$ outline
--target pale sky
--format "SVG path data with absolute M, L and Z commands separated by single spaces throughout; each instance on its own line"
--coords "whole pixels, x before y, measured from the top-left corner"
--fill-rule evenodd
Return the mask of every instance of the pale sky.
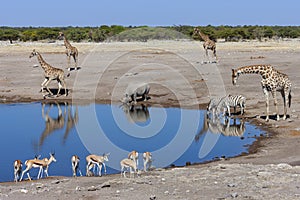
M 80 1 L 76 0 L 49 0 L 45 1 L 39 0 L 9 0 L 0 2 L 0 26 L 19 26 L 24 27 L 32 26 L 36 27 L 43 26 L 94 26 L 109 25 L 138 26 L 142 25 L 155 26 L 190 25 L 210 25 L 260 25 L 300 25 L 300 1 L 296 0 L 288 0 L 282 1 L 274 0 L 270 1 L 262 0 L 209 0 L 205 1 L 201 0 L 147 0 L 84 0 Z

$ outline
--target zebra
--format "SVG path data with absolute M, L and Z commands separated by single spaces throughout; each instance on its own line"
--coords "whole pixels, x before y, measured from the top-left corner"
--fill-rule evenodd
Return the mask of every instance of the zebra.
M 217 111 L 217 107 L 223 97 L 217 97 L 215 98 L 211 98 L 207 106 L 207 115 L 211 114 L 210 113 L 214 115 L 215 115 Z
M 219 114 L 221 110 L 223 107 L 223 115 L 225 114 L 226 108 L 228 112 L 228 116 L 231 116 L 230 109 L 230 107 L 234 107 L 234 113 L 236 113 L 236 107 L 239 106 L 241 110 L 241 114 L 244 114 L 245 106 L 246 102 L 246 98 L 244 96 L 240 95 L 233 96 L 233 95 L 228 94 L 228 95 L 222 98 L 218 104 L 216 109 Z

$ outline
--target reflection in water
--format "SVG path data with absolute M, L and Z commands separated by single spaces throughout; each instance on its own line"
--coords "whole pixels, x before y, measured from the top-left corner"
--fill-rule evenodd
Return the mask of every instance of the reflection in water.
M 71 160 L 72 155 L 76 155 L 82 159 L 91 154 L 101 155 L 106 152 L 112 152 L 107 167 L 107 174 L 119 173 L 121 160 L 126 157 L 133 149 L 139 152 L 139 162 L 143 162 L 143 152 L 150 152 L 153 156 L 153 167 L 166 167 L 171 165 L 182 166 L 188 163 L 197 163 L 212 160 L 217 156 L 223 156 L 230 157 L 238 155 L 242 152 L 247 152 L 247 146 L 255 141 L 256 136 L 262 134 L 256 127 L 238 120 L 221 120 L 217 118 L 207 117 L 204 111 L 176 108 L 147 107 L 140 104 L 127 107 L 120 107 L 116 105 L 105 104 L 73 105 L 54 102 L 46 104 L 41 103 L 1 105 L 0 120 L 5 123 L 1 124 L 3 135 L 0 145 L 6 151 L 0 151 L 1 160 L 0 165 L 0 181 L 12 181 L 14 177 L 12 165 L 16 159 L 20 159 L 23 163 L 35 155 L 40 155 L 44 158 L 50 151 L 55 151 L 57 161 L 49 169 L 52 176 L 73 176 Z M 206 146 L 212 147 L 205 155 L 198 152 Z M 81 161 L 78 167 L 82 169 L 86 168 L 86 162 Z M 242 141 L 240 138 L 246 130 L 247 134 Z M 217 137 L 217 141 L 212 145 L 211 140 Z M 33 170 L 32 175 L 37 175 L 38 171 Z M 11 126 L 12 121 L 16 126 Z M 141 171 L 143 166 L 138 166 Z M 227 137 L 229 136 L 240 136 L 238 137 Z M 16 146 L 19 148 L 11 148 Z
M 149 118 L 149 112 L 148 108 L 144 105 L 143 104 L 139 105 L 132 105 L 124 104 L 120 107 L 122 107 L 122 109 L 126 115 L 128 121 L 132 123 L 139 122 L 146 122 Z
M 221 131 L 222 131 L 221 133 L 226 136 L 233 136 L 242 137 L 245 131 L 245 127 L 244 120 L 243 122 L 241 119 L 239 124 L 236 123 L 236 119 L 234 119 L 234 123 L 232 124 L 230 124 L 230 120 L 227 119 L 225 124 L 221 124 Z
M 67 105 L 67 120 L 66 127 L 63 139 L 63 143 L 64 145 L 66 141 L 71 130 L 78 122 L 79 117 L 78 114 L 78 106 L 76 106 L 74 115 L 72 115 L 72 107 L 69 105 Z
M 246 129 L 245 124 L 243 120 L 240 120 L 238 124 L 236 121 L 238 120 L 234 119 L 233 120 L 233 124 L 230 123 L 231 119 L 232 118 L 222 117 L 220 118 L 219 116 L 214 114 L 210 115 L 206 113 L 203 122 L 202 128 L 199 133 L 195 136 L 195 140 L 198 141 L 203 134 L 208 132 L 208 131 L 215 134 L 221 134 L 225 136 L 233 136 L 242 137 Z M 221 122 L 224 121 L 224 123 Z
M 43 145 L 46 138 L 48 137 L 56 131 L 64 128 L 66 123 L 66 127 L 63 138 L 63 144 L 65 144 L 71 129 L 78 123 L 78 108 L 76 105 L 76 109 L 74 115 L 72 113 L 72 107 L 66 103 L 61 103 L 64 107 L 64 112 L 62 112 L 61 106 L 58 102 L 54 101 L 56 102 L 46 103 L 42 103 L 42 119 L 43 117 L 45 123 L 45 127 L 40 137 L 38 144 L 35 144 L 36 151 L 40 149 Z M 54 117 L 49 114 L 54 105 L 56 105 L 57 109 L 57 113 L 56 113 L 55 117 Z M 49 107 L 45 113 L 45 108 L 48 103 Z

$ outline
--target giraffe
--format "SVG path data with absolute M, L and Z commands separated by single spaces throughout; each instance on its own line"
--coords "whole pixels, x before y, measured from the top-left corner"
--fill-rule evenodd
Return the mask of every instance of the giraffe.
M 40 53 L 33 49 L 33 50 L 30 55 L 29 58 L 31 58 L 35 56 L 37 56 L 37 58 L 40 64 L 44 71 L 44 75 L 45 79 L 43 83 L 41 85 L 41 92 L 45 91 L 44 90 L 44 88 L 45 86 L 50 95 L 54 95 L 53 94 L 48 87 L 48 84 L 53 80 L 57 80 L 59 88 L 57 93 L 56 96 L 57 98 L 60 93 L 61 88 L 64 87 L 65 91 L 65 96 L 69 95 L 67 93 L 66 84 L 64 78 L 65 78 L 64 71 L 61 69 L 53 67 L 51 65 L 44 61 L 44 60 Z M 45 99 L 46 96 L 47 95 L 43 95 Z M 67 78 L 69 75 L 68 73 Z
M 58 39 L 62 39 L 63 37 L 64 41 L 64 44 L 66 48 L 66 51 L 65 52 L 67 56 L 68 60 L 68 68 L 69 72 L 71 70 L 70 65 L 70 59 L 72 55 L 73 58 L 75 63 L 75 67 L 74 70 L 78 70 L 79 68 L 78 66 L 77 68 L 78 55 L 78 51 L 76 47 L 72 46 L 68 40 L 67 39 L 63 32 L 59 32 L 59 34 Z
M 282 96 L 284 105 L 284 113 L 283 120 L 287 119 L 286 118 L 287 110 L 286 102 L 288 99 L 288 104 L 290 108 L 291 102 L 291 86 L 292 86 L 291 82 L 286 74 L 280 72 L 270 65 L 250 65 L 252 66 L 248 66 L 240 67 L 236 69 L 232 69 L 232 81 L 233 85 L 236 85 L 238 78 L 240 74 L 260 74 L 262 79 L 261 82 L 262 89 L 266 99 L 266 121 L 269 121 L 269 93 L 270 91 L 272 95 L 274 100 L 274 104 L 276 108 L 277 122 L 280 118 L 278 112 L 277 102 L 276 95 L 276 91 L 280 92 Z
M 214 51 L 213 52 L 213 54 L 216 60 L 217 63 L 218 59 L 216 53 L 216 43 L 212 40 L 209 38 L 209 36 L 200 31 L 198 28 L 194 28 L 194 32 L 193 35 L 197 34 L 204 40 L 203 47 L 205 50 L 205 54 L 208 59 L 208 50 Z

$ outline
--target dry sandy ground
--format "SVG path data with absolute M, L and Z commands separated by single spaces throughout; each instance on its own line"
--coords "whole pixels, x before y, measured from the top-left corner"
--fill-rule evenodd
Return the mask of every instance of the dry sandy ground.
M 41 195 L 48 199 L 206 199 L 293 199 L 300 198 L 300 147 L 300 127 L 299 123 L 300 109 L 299 103 L 300 49 L 300 40 L 289 41 L 228 43 L 217 43 L 217 51 L 220 60 L 218 64 L 201 64 L 206 59 L 200 42 L 182 41 L 152 41 L 145 43 L 109 43 L 97 44 L 83 43 L 73 44 L 79 48 L 79 71 L 71 71 L 71 76 L 66 79 L 69 96 L 47 97 L 47 99 L 80 103 L 98 102 L 117 103 L 123 95 L 128 83 L 137 82 L 150 82 L 151 86 L 149 105 L 154 106 L 176 106 L 196 108 L 204 107 L 209 100 L 210 96 L 218 96 L 226 93 L 237 94 L 242 94 L 247 97 L 247 108 L 245 118 L 268 132 L 267 137 L 258 141 L 250 148 L 251 154 L 225 160 L 189 167 L 153 171 L 136 178 L 122 178 L 118 175 L 112 175 L 101 177 L 86 177 L 74 178 L 56 177 L 38 181 L 17 183 L 1 183 L 0 188 L 0 199 L 38 199 Z M 66 68 L 66 57 L 61 42 L 53 43 L 22 43 L 11 45 L 2 41 L 0 48 L 0 102 L 4 103 L 43 100 L 43 95 L 39 93 L 40 85 L 43 80 L 43 70 L 39 67 L 32 67 L 38 63 L 36 58 L 28 59 L 30 53 L 34 48 L 41 53 L 46 61 L 57 67 Z M 265 112 L 265 103 L 258 75 L 241 75 L 237 86 L 231 85 L 231 68 L 252 64 L 272 64 L 279 70 L 288 75 L 292 82 L 292 107 L 288 110 L 289 118 L 285 121 L 276 121 L 264 122 Z M 279 110 L 282 115 L 283 110 L 282 99 L 278 93 Z M 58 87 L 54 81 L 49 87 L 53 89 Z M 272 114 L 275 110 L 271 101 L 270 110 Z

